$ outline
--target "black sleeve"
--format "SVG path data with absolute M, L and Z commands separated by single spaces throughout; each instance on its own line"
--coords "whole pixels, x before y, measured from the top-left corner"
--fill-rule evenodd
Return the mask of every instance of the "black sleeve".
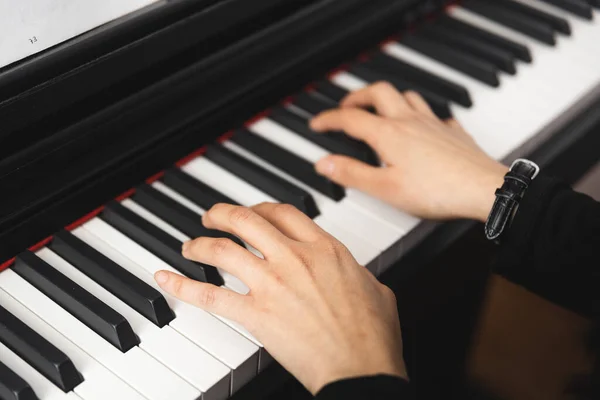
M 337 381 L 325 386 L 315 397 L 316 400 L 351 400 L 358 399 L 362 400 L 366 399 L 381 400 L 411 400 L 415 398 L 411 392 L 408 382 L 400 378 L 386 375 L 378 375 L 376 376 L 362 377 Z
M 597 316 L 600 311 L 600 203 L 585 195 L 576 192 L 558 180 L 540 175 L 533 182 L 526 192 L 511 226 L 503 239 L 499 256 L 496 265 L 496 271 L 510 280 L 556 303 L 588 316 Z

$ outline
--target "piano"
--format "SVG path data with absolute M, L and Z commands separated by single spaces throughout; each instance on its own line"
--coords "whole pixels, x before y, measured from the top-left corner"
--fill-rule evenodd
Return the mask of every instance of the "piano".
M 246 285 L 220 270 L 186 261 L 178 254 L 182 241 L 201 235 L 225 235 L 203 228 L 199 217 L 217 201 L 249 205 L 265 201 L 292 203 L 345 244 L 361 264 L 380 277 L 403 271 L 403 261 L 415 254 L 430 255 L 437 251 L 431 239 L 446 243 L 460 236 L 461 229 L 412 217 L 356 190 L 340 187 L 314 174 L 312 164 L 328 153 L 343 153 L 377 165 L 377 157 L 366 145 L 337 132 L 316 136 L 306 123 L 314 115 L 336 105 L 343 96 L 370 83 L 386 79 L 400 89 L 421 92 L 440 118 L 455 117 L 487 152 L 500 161 L 527 155 L 549 169 L 558 159 L 568 171 L 581 170 L 598 160 L 600 121 L 600 3 L 596 0 L 507 0 L 421 1 L 307 0 L 251 2 L 240 0 L 141 1 L 139 7 L 40 51 L 18 57 L 0 70 L 0 400 L 128 400 L 212 400 L 260 398 L 270 391 L 263 386 L 285 378 L 280 368 L 257 339 L 236 323 L 191 307 L 159 291 L 152 274 L 163 268 L 244 293 Z

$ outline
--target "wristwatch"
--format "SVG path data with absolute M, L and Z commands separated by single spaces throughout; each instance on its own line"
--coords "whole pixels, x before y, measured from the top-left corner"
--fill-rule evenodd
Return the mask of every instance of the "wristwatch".
M 527 189 L 538 174 L 540 170 L 539 166 L 530 160 L 522 159 L 517 159 L 512 164 L 509 171 L 504 178 L 504 184 L 495 191 L 496 198 L 488 218 L 485 225 L 485 234 L 487 239 L 499 242 L 501 237 L 506 229 L 511 223 L 518 209 L 519 203 L 523 197 Z

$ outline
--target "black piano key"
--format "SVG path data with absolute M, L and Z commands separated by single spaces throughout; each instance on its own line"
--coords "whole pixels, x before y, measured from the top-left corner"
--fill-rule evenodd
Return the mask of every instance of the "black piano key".
M 410 64 L 401 61 L 382 52 L 372 55 L 374 56 L 363 64 L 378 71 L 398 76 L 421 87 L 430 92 L 466 107 L 471 107 L 473 104 L 468 90 L 463 86 L 437 76 Z
M 593 11 L 591 6 L 591 2 L 587 2 L 584 0 L 541 0 L 550 4 L 563 9 L 583 18 L 589 19 L 589 20 L 593 19 Z M 600 2 L 597 3 L 600 5 Z
M 223 203 L 235 205 L 239 205 L 237 202 L 189 175 L 177 168 L 174 168 L 166 171 L 161 181 L 196 204 L 200 207 L 207 211 L 216 204 Z
M 545 23 L 551 26 L 557 31 L 567 35 L 571 35 L 571 28 L 569 23 L 566 19 L 553 15 L 519 2 L 511 0 L 485 0 L 483 1 L 493 2 L 494 5 L 514 11 L 543 23 Z
M 5 400 L 39 400 L 29 384 L 0 361 L 0 399 Z
M 600 10 L 600 0 L 587 0 L 587 1 L 592 7 L 599 8 Z
M 54 236 L 54 240 L 48 247 L 101 286 L 113 294 L 156 325 L 162 327 L 172 321 L 175 317 L 166 300 L 158 291 L 141 280 L 69 232 L 61 231 Z
M 316 93 L 302 93 L 295 98 L 291 105 L 300 110 L 312 116 L 315 116 L 322 112 L 333 109 L 338 108 L 339 104 L 334 103 L 329 99 L 319 95 Z M 373 107 L 369 106 L 364 109 L 370 112 L 376 114 L 376 111 Z M 348 93 L 350 92 L 346 91 L 344 92 Z
M 411 34 L 403 37 L 401 41 L 403 44 L 419 52 L 437 60 L 470 76 L 475 79 L 494 87 L 499 87 L 498 69 L 493 65 L 475 58 L 465 52 L 448 46 L 444 44 L 418 35 Z
M 195 238 L 200 237 L 223 238 L 228 238 L 235 242 L 240 246 L 245 247 L 243 241 L 235 236 L 225 232 L 209 229 L 204 226 L 201 221 L 201 216 L 164 194 L 149 185 L 145 184 L 136 188 L 133 200 L 160 218 L 164 220 L 188 236 Z
M 517 12 L 513 10 L 497 6 L 492 1 L 478 0 L 469 0 L 462 3 L 463 7 L 522 33 L 549 45 L 556 45 L 555 33 L 552 25 L 535 19 Z
M 376 153 L 365 143 L 353 139 L 341 132 L 317 133 L 310 129 L 308 120 L 284 108 L 279 107 L 272 110 L 269 118 L 310 141 L 333 153 L 352 157 L 371 165 L 378 166 L 379 162 Z
M 172 236 L 122 205 L 115 201 L 108 203 L 103 211 L 100 215 L 100 218 L 122 232 L 152 253 L 183 274 L 192 279 L 202 282 L 207 282 L 219 286 L 223 285 L 224 281 L 215 268 L 202 264 L 193 262 L 184 258 L 181 253 L 182 243 Z
M 243 128 L 243 130 L 236 132 L 230 140 L 252 153 L 261 158 L 328 197 L 336 201 L 342 200 L 345 196 L 345 188 L 316 173 L 313 164 L 298 156 Z
M 291 104 L 300 109 L 314 116 L 319 114 L 322 112 L 335 108 L 331 103 L 326 100 L 317 97 L 308 93 L 301 93 L 295 97 Z
M 315 86 L 315 92 L 334 103 L 339 104 L 349 93 L 348 91 L 338 86 L 327 80 L 319 81 Z
M 83 381 L 82 375 L 78 371 L 69 357 L 16 317 L 7 310 L 0 306 L 0 341 L 59 388 L 66 392 L 71 391 Z M 2 391 L 0 388 L 0 398 L 2 398 Z
M 121 315 L 31 252 L 27 251 L 17 256 L 15 263 L 12 269 L 23 278 L 103 338 L 123 352 L 127 351 L 139 344 L 139 340 L 133 331 L 128 321 Z
M 525 62 L 529 63 L 533 60 L 529 48 L 525 45 L 497 35 L 485 30 L 446 15 L 444 15 L 436 21 L 437 24 L 451 29 L 471 37 L 475 37 L 479 40 L 486 42 L 488 46 L 509 52 L 515 57 Z
M 329 109 L 333 109 L 339 107 L 340 103 L 343 99 L 345 97 L 351 92 L 338 86 L 330 82 L 323 82 L 330 85 L 335 86 L 334 90 L 337 92 L 343 94 L 340 96 L 338 95 L 339 100 L 334 100 L 326 95 L 327 89 L 326 89 L 322 93 L 319 88 L 309 92 L 312 96 L 317 98 L 326 104 L 328 104 Z M 376 109 L 372 106 L 367 106 L 363 108 L 370 113 L 377 114 Z
M 273 197 L 283 203 L 291 204 L 311 218 L 317 217 L 320 213 L 314 199 L 311 194 L 280 177 L 268 171 L 220 145 L 210 145 L 204 156 L 226 170 Z
M 439 119 L 447 119 L 452 117 L 448 101 L 415 85 L 394 76 L 380 72 L 360 64 L 356 64 L 349 68 L 349 72 L 364 80 L 372 83 L 373 82 L 384 80 L 394 85 L 396 89 L 402 92 L 412 90 L 420 93 Z
M 460 49 L 474 56 L 482 59 L 494 65 L 501 70 L 513 75 L 516 73 L 515 59 L 513 55 L 507 51 L 490 46 L 484 41 L 472 36 L 461 33 L 437 24 L 430 24 L 419 30 L 420 34 L 458 49 Z

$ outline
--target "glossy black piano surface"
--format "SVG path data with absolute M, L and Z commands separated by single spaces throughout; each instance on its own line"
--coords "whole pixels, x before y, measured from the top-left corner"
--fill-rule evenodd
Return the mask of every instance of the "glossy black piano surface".
M 145 248 L 156 258 L 197 279 L 220 283 L 224 281 L 211 267 L 190 265 L 175 252 L 184 237 L 215 233 L 189 221 L 195 214 L 160 191 L 163 186 L 174 189 L 204 210 L 217 201 L 242 202 L 235 190 L 192 179 L 193 163 L 206 145 L 211 145 L 205 158 L 280 201 L 292 202 L 317 221 L 321 212 L 311 189 L 333 204 L 347 197 L 346 190 L 312 176 L 309 162 L 282 142 L 266 140 L 270 128 L 253 125 L 266 116 L 292 133 L 329 151 L 346 153 L 372 163 L 378 162 L 369 148 L 338 133 L 314 140 L 305 124 L 310 115 L 333 105 L 354 85 L 386 79 L 401 90 L 419 90 L 440 117 L 467 118 L 480 109 L 480 98 L 491 98 L 536 65 L 538 50 L 551 54 L 573 26 L 572 39 L 575 44 L 592 8 L 565 9 L 550 1 L 553 11 L 543 12 L 545 5 L 525 10 L 509 1 L 491 5 L 489 0 L 465 0 L 457 11 L 446 1 L 295 0 L 291 1 L 185 0 L 161 3 L 0 70 L 0 265 L 13 269 L 40 290 L 57 290 L 75 280 L 80 292 L 56 299 L 56 303 L 76 301 L 87 310 L 76 317 L 120 347 L 124 336 L 129 347 L 137 345 L 132 335 L 111 336 L 110 325 L 120 318 L 116 311 L 103 321 L 96 318 L 103 308 L 93 298 L 113 299 L 103 291 L 119 281 L 124 285 L 112 294 L 122 302 L 124 316 L 135 309 L 161 328 L 174 317 L 150 282 L 107 255 L 113 250 L 95 248 L 80 224 L 98 219 L 96 232 L 118 230 Z M 436 384 L 460 381 L 467 344 L 487 274 L 463 263 L 461 253 L 474 245 L 485 259 L 494 249 L 477 239 L 479 226 L 466 221 L 442 224 L 415 221 L 405 237 L 382 245 L 375 238 L 369 245 L 382 254 L 369 267 L 397 292 L 405 337 L 406 359 L 420 393 L 435 393 Z M 600 79 L 563 112 L 552 116 L 540 132 L 512 148 L 503 140 L 494 156 L 502 159 L 527 155 L 548 171 L 573 182 L 598 160 L 600 141 Z M 253 353 L 262 373 L 247 380 L 248 363 L 241 364 L 236 379 L 249 381 L 232 397 L 237 400 L 302 395 L 297 383 L 277 364 L 264 362 Z M 291 175 L 282 179 L 245 159 L 237 145 Z M 174 237 L 141 216 L 137 203 L 179 230 Z M 47 263 L 60 270 L 51 272 L 58 278 L 50 285 L 38 267 Z M 438 332 L 450 320 L 461 328 L 446 336 Z M 491 20 L 498 30 L 476 24 L 480 15 Z M 44 248 L 40 260 L 23 251 L 37 244 L 34 251 Z M 216 381 L 214 395 L 230 384 Z M 251 343 L 262 357 L 269 358 L 259 344 Z M 0 388 L 9 373 L 0 368 Z M 433 59 L 433 64 L 419 63 L 423 55 Z M 491 106 L 485 117 L 496 123 Z M 70 381 L 78 382 L 77 371 L 71 371 Z M 150 297 L 154 307 L 140 307 Z M 515 30 L 506 37 L 498 33 L 505 29 Z M 506 22 L 507 16 L 516 16 L 520 22 Z M 227 141 L 226 145 L 214 145 L 217 138 Z M 73 265 L 63 266 L 58 255 Z M 16 385 L 28 396 L 27 387 Z

